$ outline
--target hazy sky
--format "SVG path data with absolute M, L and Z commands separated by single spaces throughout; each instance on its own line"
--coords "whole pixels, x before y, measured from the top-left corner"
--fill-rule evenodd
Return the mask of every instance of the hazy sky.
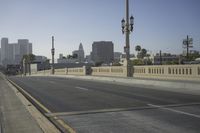
M 51 40 L 51 36 L 55 35 L 56 58 L 59 53 L 67 54 L 71 54 L 72 51 L 78 49 L 79 43 L 82 42 L 84 49 L 87 54 L 92 50 L 92 41 L 103 41 L 101 40 L 113 41 L 115 51 L 123 52 L 124 43 L 124 35 L 121 34 L 121 20 L 125 15 L 125 0 L 0 0 L 0 38 L 4 37 L 8 37 L 10 42 L 17 42 L 17 39 L 29 39 L 33 44 L 33 53 L 39 55 L 44 55 L 50 58 Z M 187 34 L 194 38 L 194 48 L 200 50 L 200 0 L 130 0 L 130 12 L 135 18 L 134 32 L 131 35 L 131 52 L 134 52 L 135 45 L 140 45 L 150 51 L 157 52 L 161 49 L 163 52 L 182 53 L 182 41 L 186 36 Z

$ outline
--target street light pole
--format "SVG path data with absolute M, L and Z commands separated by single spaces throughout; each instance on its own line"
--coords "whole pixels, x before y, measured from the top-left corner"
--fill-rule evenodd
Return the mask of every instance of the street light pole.
M 129 28 L 129 0 L 126 0 L 126 22 L 125 26 L 126 24 L 125 28 L 125 32 L 126 36 L 125 34 L 126 38 L 126 49 L 127 47 L 126 51 L 126 55 L 127 63 L 130 59 L 130 41 L 129 37 L 130 33 Z
M 133 71 L 132 66 L 130 60 L 130 37 L 129 39 L 130 34 L 133 30 L 134 21 L 134 17 L 132 15 L 129 19 L 129 0 L 126 0 L 126 6 L 125 10 L 126 14 L 126 20 L 122 19 L 121 24 L 122 22 L 122 33 L 125 34 L 125 44 L 126 42 L 124 49 L 125 53 L 126 53 L 127 73 L 127 77 L 131 77 L 132 75 L 132 69 Z M 130 23 L 129 21 L 130 18 Z
M 55 72 L 54 67 L 54 56 L 55 52 L 54 43 L 54 36 L 52 36 L 52 47 L 51 51 L 52 57 L 52 64 L 51 69 L 51 73 L 53 76 Z

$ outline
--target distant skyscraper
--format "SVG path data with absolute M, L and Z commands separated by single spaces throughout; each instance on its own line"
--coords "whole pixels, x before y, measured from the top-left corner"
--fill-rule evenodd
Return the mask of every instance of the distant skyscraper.
M 92 45 L 92 60 L 96 63 L 100 62 L 108 64 L 112 62 L 113 62 L 114 58 L 114 49 L 113 42 L 109 41 L 101 41 L 99 42 L 94 42 Z
M 84 49 L 83 48 L 82 43 L 80 43 L 79 48 L 79 50 L 73 51 L 73 55 L 76 54 L 77 56 L 78 62 L 84 62 L 85 57 L 84 53 Z
M 18 45 L 20 45 L 20 52 L 21 56 L 28 54 L 32 54 L 32 43 L 29 43 L 29 40 L 25 39 L 19 39 L 18 41 Z
M 122 54 L 121 52 L 114 52 L 114 60 L 116 61 L 120 61 L 120 56 L 121 58 Z
M 23 56 L 23 55 L 27 54 L 31 54 L 32 52 L 32 44 L 26 39 L 20 39 L 19 38 L 18 43 L 10 43 L 9 45 L 8 40 L 8 38 L 2 38 L 1 41 L 1 63 L 4 67 L 5 66 L 8 64 L 19 64 Z
M 2 38 L 1 41 L 1 64 L 3 65 L 7 65 L 8 63 L 8 38 Z
M 0 50 L 0 65 L 2 65 L 1 60 L 1 47 Z

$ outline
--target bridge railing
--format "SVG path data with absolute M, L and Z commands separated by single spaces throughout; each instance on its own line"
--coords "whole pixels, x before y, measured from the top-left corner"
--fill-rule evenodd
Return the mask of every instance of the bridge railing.
M 200 80 L 200 65 L 154 65 L 150 66 L 134 66 L 133 69 L 133 75 L 134 77 L 147 78 L 167 79 L 178 80 Z
M 55 69 L 55 75 L 86 75 L 86 72 L 87 70 L 85 66 L 84 67 L 74 68 L 69 68 Z M 43 71 L 32 72 L 32 74 L 37 75 L 51 75 L 51 70 L 41 70 Z
M 140 78 L 160 79 L 175 80 L 200 80 L 200 65 L 151 65 L 149 66 L 134 66 L 133 69 L 133 77 Z M 75 68 L 71 68 L 55 69 L 55 75 L 80 75 L 85 76 L 83 75 L 102 76 L 121 77 L 127 77 L 127 67 L 123 66 L 115 66 L 97 67 L 93 67 L 89 68 L 84 66 L 84 67 Z M 51 74 L 51 70 L 41 70 L 43 71 L 34 72 L 33 74 L 45 75 L 49 75 Z
M 66 70 L 66 74 L 69 75 L 82 75 L 82 76 L 86 75 L 86 72 L 87 70 L 85 66 L 77 68 L 67 68 Z
M 111 66 L 113 67 L 107 66 L 109 67 L 92 67 L 91 70 L 91 75 L 96 76 L 109 76 L 122 77 L 126 77 L 127 73 L 127 71 L 126 67 L 122 66 Z

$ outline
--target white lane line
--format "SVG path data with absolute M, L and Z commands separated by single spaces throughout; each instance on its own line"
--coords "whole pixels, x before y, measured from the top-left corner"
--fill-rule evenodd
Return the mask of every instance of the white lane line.
M 81 90 L 88 91 L 89 89 L 81 87 L 77 87 L 79 86 L 75 87 L 76 88 Z
M 150 104 L 147 104 L 152 107 L 159 108 L 173 112 L 186 115 L 191 116 L 196 118 L 200 118 L 200 115 L 192 114 L 193 113 L 188 113 L 186 112 L 173 109 L 164 107 L 162 106 Z

